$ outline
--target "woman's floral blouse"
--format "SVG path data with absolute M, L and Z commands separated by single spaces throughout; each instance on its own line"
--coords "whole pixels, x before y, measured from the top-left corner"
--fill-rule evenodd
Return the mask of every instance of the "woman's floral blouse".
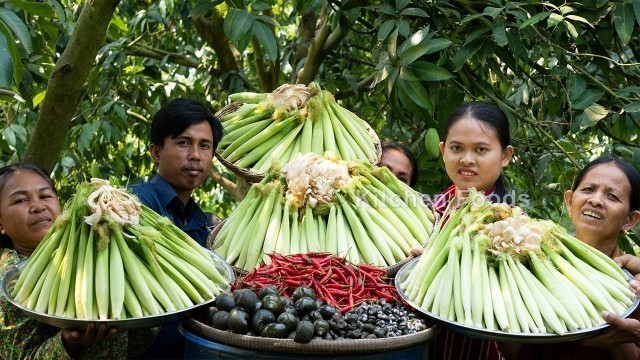
M 0 296 L 0 359 L 70 359 L 62 344 L 61 336 L 62 330 L 37 321 L 27 316 L 2 296 Z M 112 338 L 102 343 L 85 347 L 80 353 L 80 358 L 103 359 L 124 359 L 141 354 L 151 343 L 157 334 L 158 328 L 132 331 L 120 331 Z M 12 249 L 0 248 L 0 280 L 4 276 L 9 266 L 16 264 L 24 258 Z

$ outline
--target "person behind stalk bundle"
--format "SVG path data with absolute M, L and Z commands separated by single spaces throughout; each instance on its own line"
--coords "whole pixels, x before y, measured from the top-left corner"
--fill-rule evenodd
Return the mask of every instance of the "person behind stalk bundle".
M 640 271 L 637 265 L 638 259 L 631 255 L 623 255 L 617 244 L 618 235 L 632 229 L 640 220 L 640 174 L 626 161 L 606 155 L 589 162 L 577 176 L 571 189 L 565 192 L 564 198 L 575 232 L 575 237 L 612 258 L 619 257 L 617 262 L 621 265 L 630 265 L 629 270 L 637 275 Z M 640 308 L 625 319 L 609 312 L 603 312 L 602 317 L 612 326 L 602 334 L 587 339 L 552 345 L 528 345 L 500 344 L 507 359 L 630 359 L 640 359 Z M 640 288 L 640 284 L 635 281 L 631 284 L 637 292 Z
M 203 105 L 195 100 L 179 98 L 173 100 L 161 108 L 154 116 L 151 126 L 151 153 L 158 166 L 157 175 L 148 182 L 129 186 L 132 193 L 138 196 L 141 202 L 156 212 L 171 219 L 174 224 L 185 232 L 201 245 L 205 246 L 211 224 L 210 219 L 199 207 L 191 196 L 194 190 L 199 187 L 210 173 L 214 152 L 222 136 L 222 127 L 220 121 Z M 184 341 L 178 331 L 179 322 L 163 325 L 160 333 L 148 352 L 143 355 L 144 358 L 182 358 L 184 351 Z
M 385 166 L 401 181 L 407 184 L 411 187 L 414 187 L 417 181 L 418 173 L 418 168 L 416 159 L 410 150 L 401 144 L 388 141 L 383 141 L 381 145 L 382 153 L 378 166 Z
M 439 144 L 446 171 L 453 184 L 441 193 L 435 201 L 435 208 L 441 214 L 452 201 L 457 207 L 465 200 L 469 189 L 473 188 L 484 193 L 492 202 L 502 202 L 507 199 L 503 176 L 501 172 L 510 162 L 514 152 L 513 148 L 510 143 L 510 131 L 508 119 L 502 110 L 493 103 L 485 102 L 469 102 L 455 109 L 449 116 L 446 123 L 444 133 L 444 141 Z
M 40 322 L 27 316 L 3 297 L 0 297 L 0 359 L 59 359 L 82 358 L 105 359 L 124 359 L 144 351 L 152 340 L 154 335 L 152 330 L 128 331 L 118 331 L 114 328 L 108 329 L 103 325 L 97 327 L 92 324 L 88 326 L 86 331 L 62 330 Z M 60 213 L 60 205 L 56 191 L 52 181 L 42 169 L 34 165 L 22 163 L 17 163 L 0 168 L 0 279 L 5 275 L 9 267 L 30 256 L 49 230 Z
M 501 172 L 509 163 L 515 151 L 510 144 L 510 132 L 508 118 L 495 104 L 484 102 L 469 102 L 458 107 L 449 116 L 445 125 L 443 142 L 439 144 L 446 171 L 453 184 L 435 198 L 434 209 L 441 215 L 450 204 L 457 207 L 466 199 L 468 189 L 473 188 L 483 192 L 492 202 L 504 202 L 506 192 Z M 435 359 L 481 359 L 500 360 L 501 356 L 494 341 L 476 339 L 455 333 L 444 329 L 430 344 L 430 355 Z M 441 217 L 442 221 L 446 221 L 447 217 Z

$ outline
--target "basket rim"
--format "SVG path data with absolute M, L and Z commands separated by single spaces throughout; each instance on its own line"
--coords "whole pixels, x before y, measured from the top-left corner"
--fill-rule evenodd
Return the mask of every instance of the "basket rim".
M 412 334 L 380 339 L 313 340 L 306 344 L 298 343 L 291 339 L 285 339 L 267 338 L 238 334 L 213 328 L 193 318 L 187 318 L 182 323 L 183 328 L 207 339 L 237 347 L 250 350 L 290 353 L 299 353 L 319 355 L 338 355 L 371 353 L 396 350 L 424 343 L 435 337 L 441 330 L 440 326 L 436 324 L 422 331 Z

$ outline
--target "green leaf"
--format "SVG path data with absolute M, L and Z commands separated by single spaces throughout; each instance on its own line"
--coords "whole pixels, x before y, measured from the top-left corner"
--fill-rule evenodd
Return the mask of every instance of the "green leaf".
M 577 100 L 585 91 L 587 87 L 586 83 L 586 79 L 581 75 L 577 75 L 573 73 L 571 73 L 568 80 L 568 87 L 569 99 L 573 102 Z
M 238 11 L 239 10 L 231 8 L 233 9 L 229 9 L 223 23 L 223 28 L 224 32 L 228 37 L 230 33 L 231 33 L 234 20 L 238 13 Z
M 272 6 L 262 1 L 260 1 L 253 3 L 251 6 L 252 11 L 256 11 L 259 12 L 267 10 L 271 8 Z
M 0 33 L 6 41 L 4 43 L 10 55 L 11 55 L 13 67 L 12 72 L 13 80 L 15 84 L 19 84 L 21 82 L 23 69 L 20 54 L 16 46 L 14 41 L 12 41 L 13 37 L 11 32 L 3 22 L 0 22 Z
M 239 42 L 248 33 L 252 27 L 254 20 L 252 15 L 246 10 L 230 9 L 229 12 L 233 11 L 237 13 L 233 16 L 233 23 L 231 26 L 230 33 L 228 34 L 230 39 L 233 41 Z
M 3 21 L 15 35 L 20 42 L 28 53 L 32 53 L 32 43 L 29 31 L 26 26 L 18 16 L 9 10 L 4 8 L 0 8 L 0 21 Z
M 397 99 L 399 102 L 399 104 L 394 106 L 397 108 L 402 108 L 402 111 L 408 111 L 415 115 L 420 116 L 424 116 L 425 111 L 422 107 L 418 106 L 411 96 L 406 93 L 405 87 L 400 85 L 395 88 L 394 94 L 392 96 L 393 101 Z
M 396 15 L 396 11 L 391 5 L 385 4 L 381 4 L 377 9 L 377 11 L 388 15 L 394 16 Z M 310 0 L 305 0 L 308 1 Z
M 627 104 L 623 107 L 624 111 L 629 112 L 640 112 L 640 101 L 637 101 Z
M 419 81 L 420 79 L 415 75 L 406 67 L 401 67 L 400 70 L 399 74 L 399 78 L 406 81 Z
M 555 13 L 551 13 L 548 19 L 548 26 L 550 27 L 554 27 L 561 23 L 564 19 L 562 15 Z
M 600 90 L 591 89 L 587 89 L 579 95 L 577 99 L 573 100 L 571 108 L 574 109 L 585 109 L 594 104 L 598 101 L 604 96 L 604 92 Z
M 391 68 L 388 76 L 387 85 L 387 92 L 389 96 L 392 92 L 397 80 L 399 72 L 398 68 Z
M 464 17 L 460 23 L 461 24 L 463 24 L 473 20 L 474 19 L 485 16 L 485 14 L 479 13 L 475 13 L 477 14 L 472 14 Z
M 253 29 L 251 26 L 250 30 L 243 34 L 242 35 L 238 40 L 236 45 L 239 52 L 242 53 L 247 47 L 251 40 L 253 36 L 253 33 L 252 29 Z
M 385 66 L 376 73 L 373 81 L 371 85 L 371 88 L 373 88 L 381 82 L 388 78 L 390 74 L 394 68 L 389 64 L 386 64 Z
M 593 26 L 588 20 L 583 17 L 582 17 L 575 15 L 569 15 L 565 18 L 576 21 L 581 22 L 593 28 Z
M 595 125 L 599 121 L 606 117 L 609 111 L 602 106 L 597 104 L 594 104 L 585 109 L 581 117 L 582 122 L 581 124 L 581 128 L 586 128 Z
M 406 8 L 406 7 L 410 2 L 410 0 L 396 0 L 396 10 L 399 11 L 400 11 Z
M 527 27 L 528 26 L 533 25 L 544 19 L 550 15 L 550 13 L 548 12 L 542 12 L 536 14 L 521 24 L 520 23 L 519 29 L 523 29 Z
M 422 85 L 419 81 L 410 81 L 398 80 L 397 82 L 399 86 L 401 86 L 408 96 L 419 106 L 427 110 L 432 111 L 433 106 L 431 104 L 431 100 L 426 91 Z
M 453 59 L 453 62 L 455 66 L 455 71 L 457 71 L 462 67 L 464 63 L 468 60 L 481 48 L 484 43 L 484 38 L 478 38 L 469 43 L 464 45 L 456 54 Z
M 8 0 L 6 1 L 30 14 L 40 16 L 40 17 L 51 18 L 55 16 L 55 12 L 52 6 L 48 4 L 40 2 L 20 0 Z
M 8 145 L 13 147 L 16 143 L 16 137 L 14 132 L 10 125 L 9 126 L 2 130 L 2 136 L 5 140 Z
M 425 11 L 419 8 L 406 8 L 399 14 L 402 16 L 411 16 L 424 17 L 428 17 L 428 13 Z
M 33 101 L 33 106 L 36 107 L 44 100 L 46 94 L 46 90 L 43 91 L 39 93 L 34 96 Z
M 486 7 L 483 12 L 483 14 L 485 14 L 493 18 L 495 18 L 501 14 L 503 10 L 502 8 L 488 7 Z
M 378 33 L 377 40 L 380 41 L 384 41 L 389 35 L 394 28 L 396 24 L 396 20 L 394 19 L 389 19 L 384 22 L 380 27 Z
M 395 64 L 397 61 L 397 45 L 398 29 L 396 28 L 391 34 L 389 37 L 388 44 L 388 53 L 392 64 Z
M 270 27 L 265 24 L 259 21 L 255 21 L 253 24 L 253 32 L 262 46 L 265 48 L 267 55 L 271 61 L 275 63 L 278 57 L 278 51 L 277 42 L 274 34 Z
M 400 19 L 396 21 L 396 25 L 399 32 L 399 33 L 405 37 L 409 37 L 411 34 L 410 25 L 408 21 L 404 19 Z
M 503 46 L 507 44 L 508 42 L 506 35 L 505 25 L 504 22 L 502 18 L 498 18 L 494 20 L 492 29 L 495 40 L 498 45 Z
M 567 21 L 563 21 L 563 24 L 566 26 L 567 30 L 571 36 L 575 39 L 577 39 L 579 35 L 574 25 L 571 23 Z
M 622 250 L 627 254 L 636 255 L 633 249 L 633 247 L 628 237 L 622 236 L 618 236 L 617 241 L 618 247 Z
M 427 62 L 421 61 L 417 61 L 407 67 L 412 70 L 413 75 L 414 74 L 419 78 L 424 81 L 439 81 L 448 80 L 454 76 L 447 70 L 437 65 Z
M 637 21 L 640 26 L 640 0 L 632 0 L 632 4 L 635 14 L 636 21 Z
M 213 9 L 218 5 L 225 1 L 222 0 L 199 0 L 191 10 L 188 16 L 191 17 L 195 17 L 195 16 L 203 14 Z
M 617 33 L 623 45 L 626 45 L 629 41 L 633 32 L 634 22 L 634 12 L 633 7 L 630 3 L 626 2 L 617 2 L 614 13 L 614 25 Z
M 128 30 L 126 22 L 117 14 L 114 14 L 111 21 L 112 24 L 117 27 L 117 29 L 121 30 L 121 31 L 125 32 Z
M 7 40 L 4 35 L 5 34 L 0 33 L 0 88 L 10 88 L 12 83 L 13 75 L 13 59 L 11 55 L 7 44 Z
M 417 59 L 425 54 L 430 48 L 430 44 L 419 44 L 409 48 L 400 55 L 400 59 L 403 65 L 409 65 Z
M 440 51 L 448 47 L 451 43 L 451 41 L 447 39 L 443 39 L 437 38 L 439 39 L 432 39 L 428 41 L 427 45 L 429 45 L 429 47 L 427 51 L 426 51 L 424 55 L 426 55 Z
M 508 42 L 509 48 L 513 54 L 515 59 L 527 59 L 528 57 L 527 51 L 523 45 L 521 39 L 510 32 L 509 31 L 506 35 Z
M 266 24 L 275 27 L 279 27 L 280 25 L 275 19 L 269 16 L 260 14 L 256 16 L 256 20 L 261 21 Z

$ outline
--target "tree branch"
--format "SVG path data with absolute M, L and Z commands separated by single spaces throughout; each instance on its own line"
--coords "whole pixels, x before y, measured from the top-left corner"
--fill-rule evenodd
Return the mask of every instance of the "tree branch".
M 125 49 L 125 54 L 135 56 L 139 56 L 161 60 L 167 57 L 167 61 L 180 65 L 192 68 L 197 68 L 200 64 L 200 62 L 193 58 L 179 54 L 169 52 L 159 49 L 152 48 L 144 45 L 134 45 L 136 44 L 130 46 Z
M 598 123 L 598 127 L 605 135 L 619 143 L 624 145 L 626 146 L 639 148 L 640 146 L 639 144 L 635 144 L 631 142 L 614 135 L 604 124 L 600 123 Z
M 266 72 L 264 63 L 262 59 L 264 55 L 260 46 L 259 42 L 254 35 L 251 40 L 254 54 L 254 63 L 256 70 L 257 75 L 262 91 L 265 92 L 271 91 L 269 89 L 269 83 L 271 79 L 271 74 L 267 74 Z
M 17 100 L 17 101 L 24 102 L 25 100 L 18 94 L 9 90 L 4 89 L 0 89 L 0 96 L 8 96 Z
M 202 38 L 214 51 L 218 58 L 218 67 L 221 73 L 232 71 L 240 71 L 239 59 L 240 55 L 235 47 L 231 43 L 229 39 L 224 32 L 223 26 L 224 20 L 215 7 L 209 14 L 210 18 L 205 17 L 205 15 L 200 15 L 193 18 L 196 29 Z
M 226 191 L 233 196 L 235 200 L 240 201 L 244 198 L 248 190 L 249 186 L 247 182 L 240 178 L 238 178 L 238 182 L 237 184 L 223 176 L 215 167 L 212 167 L 210 174 L 214 182 L 218 184 Z
M 361 91 L 372 83 L 376 73 L 372 73 L 364 79 L 359 82 L 358 81 L 357 87 L 358 91 Z M 339 90 L 334 94 L 335 99 L 342 99 L 346 98 L 355 94 L 355 92 L 352 87 L 344 90 Z
M 348 32 L 344 30 L 339 24 L 338 26 L 328 37 L 325 43 L 322 51 L 322 55 L 325 56 L 329 53 L 347 36 Z
M 27 148 L 24 160 L 38 164 L 46 170 L 50 172 L 58 157 L 71 123 L 70 120 L 76 110 L 79 96 L 86 82 L 89 73 L 95 61 L 97 53 L 104 41 L 106 31 L 119 0 L 90 0 L 85 2 L 69 43 L 56 63 L 48 82 L 46 95 L 35 128 L 34 133 Z
M 322 23 L 320 28 L 316 35 L 316 36 L 309 49 L 304 67 L 302 68 L 298 77 L 295 83 L 302 84 L 308 84 L 314 80 L 318 72 L 323 59 L 322 52 L 329 35 L 329 20 L 327 12 L 323 12 L 324 16 L 320 18 Z

